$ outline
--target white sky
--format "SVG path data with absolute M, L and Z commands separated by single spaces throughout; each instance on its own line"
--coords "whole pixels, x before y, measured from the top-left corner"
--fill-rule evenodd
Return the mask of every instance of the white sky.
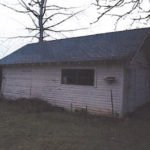
M 90 23 L 96 20 L 97 15 L 96 10 L 97 9 L 92 6 L 91 7 L 92 0 L 49 0 L 50 2 L 54 1 L 54 3 L 62 6 L 69 7 L 69 6 L 74 7 L 79 7 L 80 10 L 85 9 L 87 10 L 83 12 L 78 15 L 72 19 L 63 24 L 62 23 L 59 27 L 64 29 L 85 28 L 83 27 L 89 28 L 86 30 L 78 31 L 64 34 L 68 37 L 72 37 L 86 35 L 101 33 L 113 31 L 115 27 L 114 28 L 114 23 L 115 19 L 110 17 L 106 17 L 102 18 L 99 22 L 92 25 Z M 30 25 L 31 25 L 31 22 L 27 16 L 25 15 L 14 12 L 13 11 L 3 7 L 4 6 L 0 6 L 0 37 L 11 37 L 19 35 L 30 35 L 28 31 L 24 29 Z M 0 58 L 1 58 L 7 55 L 28 43 L 31 43 L 31 40 L 27 39 L 4 39 L 0 38 Z M 126 22 L 120 22 L 117 28 L 117 30 L 122 30 L 129 29 L 129 26 L 128 21 L 124 21 Z M 13 7 L 17 7 L 16 5 L 12 5 L 16 3 L 16 0 L 0 0 L 0 2 L 6 3 L 9 4 Z M 65 38 L 59 35 L 55 35 L 57 39 L 61 38 Z M 134 26 L 131 28 L 142 27 L 143 27 L 143 25 L 137 25 L 139 26 Z

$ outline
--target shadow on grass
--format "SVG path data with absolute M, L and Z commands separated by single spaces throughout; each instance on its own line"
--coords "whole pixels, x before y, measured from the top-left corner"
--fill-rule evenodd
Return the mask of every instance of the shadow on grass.
M 24 113 L 36 113 L 53 112 L 62 112 L 69 115 L 76 116 L 87 119 L 98 120 L 113 121 L 113 122 L 125 120 L 136 119 L 142 119 L 150 120 L 150 103 L 148 103 L 142 106 L 137 108 L 135 112 L 129 113 L 126 114 L 124 118 L 121 119 L 103 116 L 92 115 L 90 114 L 86 111 L 81 109 L 81 110 L 76 111 L 72 112 L 73 111 L 68 111 L 62 107 L 54 106 L 49 103 L 46 101 L 36 98 L 28 99 L 24 98 L 20 98 L 15 100 L 11 100 L 3 98 L 0 98 L 0 105 L 1 103 L 3 108 L 8 107 L 5 109 L 10 110 L 11 110 L 15 112 Z
M 61 112 L 65 111 L 64 108 L 59 107 L 55 106 L 53 106 L 46 101 L 44 101 L 40 99 L 36 98 L 28 99 L 24 98 L 20 98 L 15 100 L 10 100 L 2 98 L 1 97 L 1 101 L 0 102 L 7 105 L 10 109 L 12 109 L 17 112 L 35 113 L 47 112 L 56 111 Z

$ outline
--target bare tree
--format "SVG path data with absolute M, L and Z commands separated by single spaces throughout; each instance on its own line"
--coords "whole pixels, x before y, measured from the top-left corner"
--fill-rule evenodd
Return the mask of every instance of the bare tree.
M 52 5 L 48 4 L 48 0 L 18 0 L 18 2 L 21 7 L 21 9 L 16 9 L 16 7 L 9 6 L 8 4 L 0 3 L 0 5 L 1 5 L 16 12 L 26 14 L 29 16 L 33 24 L 33 27 L 29 27 L 25 28 L 28 29 L 32 35 L 26 36 L 21 36 L 11 37 L 14 38 L 36 38 L 40 41 L 38 42 L 43 42 L 45 38 L 51 36 L 51 32 L 59 33 L 63 34 L 64 32 L 68 32 L 73 31 L 80 30 L 82 29 L 61 30 L 56 30 L 56 27 L 63 23 L 67 21 L 78 14 L 84 10 L 78 11 L 73 11 L 71 10 L 75 7 L 69 8 L 56 5 Z
M 98 16 L 95 22 L 92 23 L 94 23 L 98 22 L 103 16 L 107 16 L 116 17 L 116 24 L 114 25 L 117 25 L 119 21 L 123 20 L 127 17 L 131 19 L 130 25 L 134 25 L 132 24 L 139 22 L 148 23 L 148 22 L 150 19 L 150 7 L 146 7 L 150 5 L 150 1 L 148 0 L 93 0 L 96 1 L 92 4 L 95 6 L 96 6 L 98 12 Z

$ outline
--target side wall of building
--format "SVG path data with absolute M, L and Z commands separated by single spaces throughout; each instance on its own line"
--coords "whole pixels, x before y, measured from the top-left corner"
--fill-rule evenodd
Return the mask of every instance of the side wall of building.
M 150 68 L 147 60 L 143 51 L 139 51 L 133 58 L 133 60 L 128 65 L 125 70 L 126 73 L 125 78 L 125 88 L 124 105 L 124 113 L 129 112 L 127 111 L 131 112 L 135 111 L 135 109 L 139 106 L 140 106 L 150 101 Z
M 36 97 L 45 100 L 49 101 L 51 104 L 61 106 L 69 109 L 73 108 L 74 109 L 83 109 L 87 108 L 89 112 L 98 114 L 102 114 L 111 115 L 112 113 L 112 101 L 113 99 L 114 111 L 117 115 L 121 114 L 122 109 L 123 83 L 123 68 L 121 64 L 101 64 L 97 65 L 71 65 L 57 66 L 47 65 L 35 66 L 21 66 L 3 67 L 3 73 L 2 94 L 7 98 L 14 99 L 23 97 L 27 98 L 31 98 Z M 93 86 L 68 85 L 61 84 L 61 68 L 80 68 L 87 69 L 91 68 L 95 69 L 95 85 Z M 104 79 L 109 76 L 113 76 L 116 78 L 116 82 L 112 84 L 108 84 Z M 112 100 L 111 97 L 111 89 L 112 91 Z

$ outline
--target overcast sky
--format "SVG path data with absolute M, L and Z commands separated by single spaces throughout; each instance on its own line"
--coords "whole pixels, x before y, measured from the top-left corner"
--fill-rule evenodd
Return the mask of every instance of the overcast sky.
M 79 7 L 78 11 L 79 10 L 81 10 L 85 9 L 85 11 L 79 14 L 75 17 L 65 23 L 60 25 L 59 28 L 67 29 L 78 28 L 88 28 L 85 30 L 68 33 L 65 34 L 66 37 L 71 37 L 87 35 L 101 33 L 107 32 L 114 31 L 114 24 L 115 18 L 105 17 L 99 21 L 99 22 L 92 25 L 89 23 L 91 23 L 96 20 L 97 15 L 96 8 L 93 6 L 91 4 L 93 0 L 49 0 L 54 3 L 52 4 L 57 4 L 61 6 L 70 7 Z M 0 25 L 0 37 L 11 37 L 19 35 L 28 35 L 30 34 L 25 28 L 32 24 L 28 16 L 14 12 L 13 11 L 3 7 L 4 6 L 0 6 L 0 20 L 1 18 Z M 21 47 L 26 44 L 29 43 L 34 42 L 36 41 L 32 41 L 29 39 L 19 39 L 21 38 L 15 39 L 11 39 L 11 40 L 6 38 L 4 39 L 0 38 L 0 58 L 5 56 Z M 129 29 L 129 26 L 128 21 L 123 21 L 125 22 L 120 22 L 117 28 L 117 30 L 122 30 Z M 17 4 L 17 0 L 0 0 L 0 2 L 6 3 L 13 7 L 15 7 L 20 8 Z M 61 38 L 65 38 L 60 35 L 54 35 L 57 39 Z M 143 27 L 142 26 L 144 25 L 136 25 L 131 28 Z

